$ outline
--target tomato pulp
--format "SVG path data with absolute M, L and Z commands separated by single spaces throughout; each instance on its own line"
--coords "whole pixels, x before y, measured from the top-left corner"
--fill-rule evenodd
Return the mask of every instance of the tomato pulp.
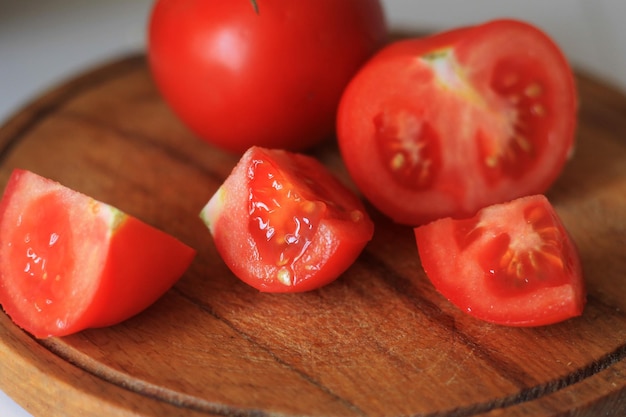
M 194 250 L 176 239 L 114 208 L 31 172 L 17 169 L 11 175 L 0 204 L 0 305 L 16 324 L 36 337 L 63 336 L 88 328 L 112 325 L 135 315 L 150 305 L 173 285 L 188 267 L 195 255 Z
M 151 71 L 162 95 L 181 120 L 201 138 L 224 149 L 240 153 L 253 145 L 294 150 L 300 150 L 334 137 L 336 110 L 342 92 L 349 80 L 363 63 L 387 41 L 387 30 L 383 10 L 379 0 L 287 0 L 257 1 L 257 12 L 249 0 L 160 0 L 155 3 L 150 19 L 148 43 L 148 54 Z
M 482 207 L 527 195 L 544 193 L 559 175 L 573 149 L 576 123 L 577 100 L 573 73 L 560 49 L 546 34 L 526 23 L 512 20 L 499 20 L 472 27 L 462 28 L 424 38 L 403 40 L 390 44 L 374 56 L 352 79 L 341 99 L 337 125 L 340 150 L 349 172 L 365 196 L 379 209 L 397 222 L 416 226 L 446 216 L 460 217 L 471 216 Z
M 334 177 L 320 162 L 309 156 L 285 151 L 252 147 L 243 156 L 230 175 L 199 214 L 212 234 L 217 249 L 224 261 L 235 275 L 254 288 L 269 292 L 296 292 L 314 289 L 332 282 L 351 265 L 372 236 L 374 226 L 358 197 Z
M 414 229 L 417 244 L 422 265 L 429 279 L 442 294 L 463 311 L 483 320 L 499 324 L 514 326 L 535 326 L 555 323 L 582 314 L 585 301 L 585 289 L 579 257 L 575 246 L 551 204 L 543 195 L 535 195 L 487 207 L 471 218 L 463 219 L 444 218 Z

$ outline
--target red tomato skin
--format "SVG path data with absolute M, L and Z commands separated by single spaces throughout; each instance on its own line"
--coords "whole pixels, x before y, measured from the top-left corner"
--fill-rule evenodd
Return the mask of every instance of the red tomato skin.
M 379 0 L 320 0 L 314 1 L 258 0 L 259 14 L 255 13 L 249 1 L 195 0 L 158 0 L 149 19 L 148 54 L 151 72 L 162 95 L 182 121 L 201 138 L 221 148 L 242 154 L 251 145 L 296 150 L 301 150 L 334 136 L 336 109 L 343 89 L 362 63 L 386 42 L 387 30 L 384 12 Z
M 549 201 L 542 195 L 533 195 L 485 208 L 469 219 L 444 218 L 413 229 L 422 266 L 428 278 L 441 294 L 462 311 L 484 321 L 500 325 L 523 327 L 543 326 L 560 322 L 581 315 L 586 301 L 586 292 L 579 255 L 575 245 Z M 532 206 L 545 213 L 542 225 L 538 226 L 539 230 L 552 230 L 551 243 L 559 247 L 559 258 L 564 264 L 563 270 L 556 272 L 548 268 L 552 273 L 545 282 L 533 275 L 528 276 L 527 288 L 516 288 L 508 281 L 495 286 L 487 280 L 501 278 L 485 265 L 497 264 L 496 255 L 493 251 L 495 241 L 504 233 L 510 233 L 513 239 L 528 239 L 518 230 L 524 230 L 529 221 L 520 222 L 522 210 Z M 484 230 L 469 236 L 472 243 L 467 242 L 459 247 L 458 232 L 465 222 L 480 224 Z
M 352 178 L 368 200 L 382 212 L 398 223 L 416 226 L 444 217 L 465 217 L 473 215 L 482 207 L 528 195 L 544 193 L 555 181 L 574 148 L 577 106 L 577 95 L 573 73 L 565 57 L 554 42 L 538 29 L 526 23 L 512 20 L 498 20 L 472 27 L 464 27 L 427 37 L 400 40 L 389 44 L 374 55 L 353 78 L 344 92 L 338 109 L 337 132 L 341 155 Z M 487 73 L 497 60 L 488 48 L 497 49 L 500 61 L 512 60 L 522 55 L 540 78 L 539 83 L 545 82 L 554 89 L 545 94 L 550 105 L 549 127 L 537 126 L 536 153 L 521 165 L 520 171 L 510 174 L 494 171 L 489 174 L 477 145 L 478 129 L 485 117 L 472 94 L 481 95 L 494 102 L 489 86 L 474 75 Z M 432 125 L 438 137 L 430 142 L 439 145 L 441 158 L 429 165 L 431 185 L 411 188 L 400 183 L 388 167 L 390 162 L 382 159 L 377 136 L 376 117 L 385 111 L 396 117 L 401 110 Z M 471 81 L 473 91 L 465 91 L 453 85 L 439 87 L 436 73 L 420 62 L 430 54 L 452 49 L 461 66 L 462 76 Z M 523 48 L 504 44 L 517 37 L 524 43 Z M 540 58 L 535 58 L 530 44 L 535 46 Z M 528 55 L 520 53 L 527 49 Z
M 200 216 L 210 230 L 216 249 L 229 269 L 242 281 L 262 292 L 287 293 L 310 291 L 331 283 L 351 266 L 373 235 L 374 225 L 358 197 L 341 183 L 320 163 L 312 157 L 280 150 L 271 150 L 252 146 L 242 157 L 232 172 L 203 209 Z M 307 196 L 307 200 L 316 203 L 328 198 L 328 206 L 336 206 L 338 215 L 333 215 L 331 210 L 324 211 L 315 232 L 302 258 L 311 257 L 310 261 L 293 264 L 299 278 L 289 286 L 276 280 L 276 257 L 269 258 L 260 246 L 267 244 L 253 235 L 249 226 L 251 214 L 250 207 L 252 194 L 251 181 L 255 179 L 250 170 L 252 163 L 259 161 L 271 161 L 296 182 L 301 177 L 304 183 L 313 182 L 324 191 L 325 197 L 316 192 L 311 193 L 298 186 L 291 188 L 295 193 Z M 295 214 L 287 212 L 284 217 L 289 218 Z
M 68 335 L 89 328 L 111 326 L 140 313 L 166 292 L 182 275 L 195 257 L 195 250 L 167 234 L 106 204 L 97 201 L 29 171 L 15 169 L 7 183 L 0 206 L 0 304 L 16 325 L 38 338 Z M 45 261 L 56 266 L 45 271 L 45 277 L 34 275 L 29 277 L 24 273 L 22 249 L 27 236 L 37 236 L 46 227 L 58 234 L 60 242 L 69 241 L 62 255 L 45 257 Z M 53 224 L 42 224 L 32 213 L 42 208 L 32 206 L 43 199 L 49 202 L 46 207 L 58 221 Z M 33 278 L 52 281 L 55 273 L 59 281 L 58 287 L 39 287 Z M 34 251 L 40 253 L 46 249 L 33 245 Z

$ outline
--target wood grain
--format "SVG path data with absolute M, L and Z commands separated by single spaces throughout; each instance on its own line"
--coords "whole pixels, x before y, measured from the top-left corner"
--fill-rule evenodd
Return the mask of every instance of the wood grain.
M 590 76 L 577 74 L 581 102 L 577 152 L 549 194 L 579 248 L 590 296 L 583 317 L 548 327 L 527 329 L 501 327 L 480 322 L 458 311 L 433 289 L 421 269 L 411 229 L 392 224 L 370 206 L 377 227 L 374 238 L 354 265 L 338 281 L 319 290 L 301 294 L 261 294 L 238 281 L 223 264 L 197 214 L 236 163 L 237 157 L 207 146 L 195 137 L 176 119 L 157 94 L 142 56 L 131 56 L 68 81 L 21 110 L 0 129 L 0 185 L 4 186 L 13 167 L 29 169 L 116 206 L 174 235 L 198 250 L 198 257 L 176 286 L 146 311 L 115 327 L 88 330 L 72 336 L 37 341 L 15 327 L 7 316 L 0 312 L 0 387 L 36 416 L 298 416 L 539 416 L 620 416 L 626 413 L 626 96 Z M 334 144 L 327 143 L 311 151 L 345 180 L 349 182 Z

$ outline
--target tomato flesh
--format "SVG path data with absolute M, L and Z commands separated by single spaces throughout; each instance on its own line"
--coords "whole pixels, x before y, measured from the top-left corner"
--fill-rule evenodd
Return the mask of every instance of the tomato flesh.
M 287 286 L 298 279 L 295 271 L 295 267 L 313 241 L 313 239 L 326 208 L 326 204 L 321 201 L 308 199 L 295 190 L 292 181 L 282 175 L 280 169 L 268 161 L 258 160 L 254 162 L 254 172 L 251 176 L 250 183 L 250 217 L 249 226 L 252 237 L 257 244 L 260 257 L 264 259 L 277 259 L 278 272 L 276 277 Z
M 203 209 L 200 215 L 211 231 L 218 251 L 233 273 L 246 283 L 262 291 L 275 292 L 298 292 L 317 288 L 334 280 L 351 265 L 373 234 L 373 225 L 359 199 L 328 172 L 322 164 L 310 157 L 290 152 L 253 147 L 246 152 L 231 174 Z
M 437 137 L 437 133 L 429 123 L 414 117 L 408 112 L 400 110 L 396 112 L 388 111 L 377 114 L 374 118 L 374 124 L 376 131 L 377 146 L 382 163 L 386 165 L 394 179 L 398 184 L 410 190 L 415 189 L 427 189 L 432 186 L 437 174 L 437 170 L 441 163 L 441 149 L 440 142 Z
M 415 226 L 448 216 L 461 218 L 473 215 L 482 207 L 528 195 L 544 193 L 559 175 L 574 146 L 577 104 L 574 75 L 558 46 L 538 29 L 520 21 L 499 20 L 426 37 L 401 40 L 387 46 L 366 63 L 350 82 L 341 99 L 337 122 L 338 137 L 341 153 L 350 174 L 361 191 L 377 208 L 397 222 Z
M 445 218 L 414 229 L 419 252 L 424 270 L 435 287 L 454 304 L 464 311 L 486 321 L 513 326 L 533 326 L 555 323 L 581 314 L 585 301 L 585 293 L 580 262 L 576 248 L 552 206 L 543 195 L 535 195 L 484 208 L 471 218 L 460 219 Z
M 16 169 L 9 179 L 0 206 L 0 305 L 17 325 L 37 337 L 64 336 L 87 328 L 107 326 L 118 323 L 142 311 L 157 299 L 178 280 L 195 256 L 195 250 L 172 237 L 110 206 L 28 171 Z
M 63 302 L 65 295 L 71 293 L 73 284 L 71 271 L 75 268 L 74 254 L 71 249 L 75 238 L 72 233 L 68 216 L 62 209 L 63 202 L 57 195 L 49 194 L 37 199 L 26 208 L 23 215 L 15 225 L 9 240 L 10 244 L 6 249 L 7 258 L 14 261 L 7 265 L 8 275 L 28 284 L 16 288 L 21 292 L 19 298 L 26 304 L 30 304 L 42 317 L 62 321 L 63 311 L 67 306 Z M 48 326 L 64 327 L 63 323 L 49 322 Z

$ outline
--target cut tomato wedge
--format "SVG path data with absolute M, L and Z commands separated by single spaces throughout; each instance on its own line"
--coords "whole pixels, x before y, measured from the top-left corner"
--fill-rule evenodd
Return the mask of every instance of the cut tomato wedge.
M 64 336 L 87 328 L 109 326 L 120 322 L 144 310 L 162 295 L 180 278 L 195 256 L 194 250 L 173 237 L 113 207 L 29 171 L 16 169 L 10 177 L 0 204 L 0 305 L 16 324 L 36 337 Z
M 352 264 L 372 236 L 374 226 L 358 197 L 332 175 L 320 162 L 306 155 L 252 146 L 243 156 L 230 175 L 199 214 L 212 234 L 216 247 L 224 261 L 236 276 L 253 287 L 265 292 L 296 292 L 314 289 L 333 281 Z
M 535 326 L 556 323 L 582 314 L 585 302 L 585 289 L 579 257 L 576 248 L 551 204 L 543 195 L 533 195 L 482 209 L 473 217 L 461 220 L 449 218 L 441 219 L 414 229 L 418 249 L 424 271 L 437 290 L 459 308 L 469 314 L 486 321 L 509 326 Z

